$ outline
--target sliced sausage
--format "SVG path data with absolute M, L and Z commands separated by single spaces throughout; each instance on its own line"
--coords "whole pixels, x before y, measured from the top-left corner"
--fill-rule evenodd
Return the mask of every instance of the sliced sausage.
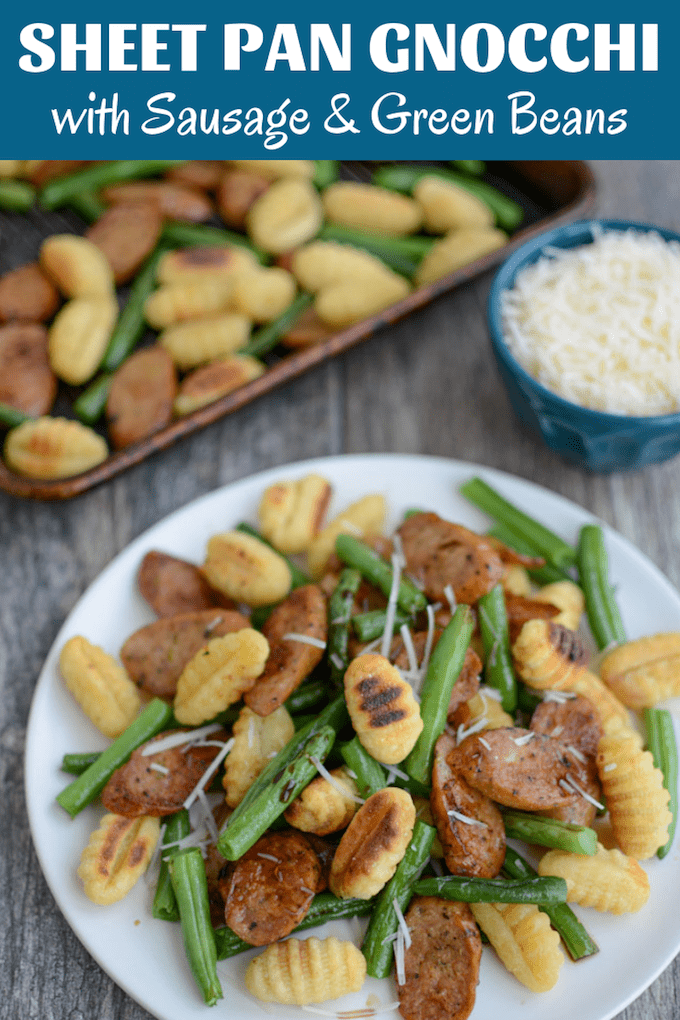
M 115 204 L 105 212 L 88 230 L 85 235 L 90 240 L 103 252 L 113 271 L 115 281 L 117 285 L 129 282 L 153 249 L 159 237 L 163 224 L 163 219 L 159 208 L 155 203 Z
M 514 644 L 524 623 L 534 619 L 550 620 L 560 614 L 560 608 L 548 602 L 536 600 L 506 592 L 505 596 L 506 614 L 507 614 L 510 645 Z
M 216 195 L 218 210 L 223 222 L 234 229 L 244 231 L 246 227 L 246 220 L 247 214 L 253 204 L 270 186 L 270 182 L 254 174 L 238 170 L 229 170 L 222 178 Z
M 220 886 L 225 905 L 226 924 L 245 941 L 254 946 L 266 945 L 285 937 L 300 923 L 307 913 L 319 882 L 321 867 L 316 854 L 302 833 L 286 831 L 266 833 L 244 854 L 228 872 Z
M 447 758 L 455 748 L 455 740 L 445 732 L 438 740 L 435 748 L 430 805 L 448 869 L 453 874 L 489 878 L 496 877 L 500 872 L 505 856 L 505 830 L 502 816 L 498 808 L 487 796 L 471 787 L 460 774 L 448 764 Z
M 447 712 L 447 718 L 451 717 L 456 711 L 460 705 L 466 702 L 476 694 L 479 689 L 482 666 L 482 661 L 472 647 L 468 647 L 460 674 L 454 685 Z
M 31 417 L 39 417 L 48 413 L 54 402 L 57 391 L 57 380 L 49 364 L 47 330 L 42 325 L 35 323 L 11 323 L 0 328 L 0 401 L 23 412 Z
M 528 569 L 536 569 L 544 566 L 546 562 L 544 558 L 539 556 L 532 556 L 519 553 L 514 549 L 492 536 L 486 536 L 489 542 L 498 553 L 502 561 L 507 565 L 521 565 Z
M 17 320 L 29 322 L 43 322 L 53 317 L 61 303 L 59 292 L 52 282 L 42 271 L 37 263 L 31 263 L 5 273 L 0 280 L 0 321 L 8 321 Z
M 583 789 L 595 801 L 601 801 L 602 793 L 596 764 L 598 743 L 604 732 L 599 715 L 591 702 L 583 697 L 569 699 L 563 703 L 544 701 L 534 710 L 529 728 L 535 731 L 557 739 L 570 750 L 583 758 L 582 764 L 584 775 Z M 597 811 L 596 805 L 584 797 L 579 797 L 574 804 L 551 809 L 543 813 L 556 819 L 580 825 L 591 826 Z
M 107 399 L 106 412 L 110 441 L 115 448 L 120 449 L 146 438 L 168 424 L 172 416 L 173 404 L 178 388 L 176 371 L 172 359 L 166 350 L 157 344 L 137 351 L 124 361 L 114 375 Z
M 338 846 L 339 842 L 338 834 L 332 834 L 327 837 L 321 837 L 313 833 L 304 833 L 305 837 L 317 855 L 320 866 L 320 873 L 318 883 L 314 893 L 322 892 L 327 889 L 332 861 Z
M 407 563 L 407 570 L 421 586 L 430 600 L 446 602 L 445 588 L 450 585 L 458 603 L 473 604 L 501 580 L 505 568 L 499 555 L 485 538 L 460 525 L 449 522 L 432 513 L 420 513 L 410 516 L 398 529 Z
M 141 181 L 120 183 L 105 188 L 103 193 L 105 200 L 113 204 L 148 203 L 156 205 L 163 217 L 181 221 L 202 222 L 210 219 L 213 213 L 212 204 L 203 192 L 196 189 L 166 181 Z
M 323 648 L 286 637 L 290 633 L 302 635 L 325 643 L 327 636 L 327 614 L 325 597 L 319 585 L 311 584 L 295 589 L 274 609 L 262 629 L 271 649 L 263 674 L 256 680 L 254 685 L 244 696 L 245 703 L 259 715 L 265 716 L 277 709 L 310 673 L 320 661 L 323 655 Z
M 88 161 L 80 160 L 40 160 L 31 170 L 28 176 L 31 181 L 35 186 L 40 188 L 49 181 L 56 178 L 72 174 L 87 165 Z
M 562 744 L 574 746 L 584 757 L 596 759 L 599 740 L 604 734 L 599 714 L 593 704 L 584 697 L 574 697 L 560 702 L 544 700 L 535 709 L 530 722 L 530 729 L 559 740 Z
M 474 1007 L 479 974 L 482 947 L 480 934 L 469 906 L 432 897 L 414 896 L 404 917 L 410 930 L 411 944 L 405 952 L 405 983 L 398 986 L 399 1011 L 406 1020 L 467 1020 Z
M 333 333 L 321 319 L 314 308 L 307 308 L 282 337 L 281 343 L 288 348 L 294 348 L 305 347 L 329 338 Z
M 474 734 L 465 738 L 449 757 L 451 767 L 460 771 L 469 784 L 487 795 L 493 800 L 508 807 L 533 811 L 571 804 L 581 795 L 568 783 L 570 778 L 580 785 L 586 780 L 583 766 L 561 742 L 529 730 L 509 727 L 487 731 L 482 735 Z
M 115 771 L 101 793 L 102 802 L 107 811 L 127 817 L 152 816 L 163 816 L 178 811 L 221 749 L 212 745 L 205 746 L 175 747 L 146 756 L 142 754 L 143 749 L 168 733 L 158 735 L 133 752 L 128 762 Z M 226 733 L 220 731 L 210 738 L 215 741 L 226 739 Z
M 172 168 L 165 173 L 165 179 L 174 183 L 185 185 L 202 190 L 213 191 L 218 187 L 225 171 L 223 162 L 217 161 L 211 161 L 193 160 Z
M 190 612 L 196 612 L 218 606 L 231 609 L 235 608 L 234 602 L 210 586 L 198 567 L 191 563 L 158 551 L 151 551 L 143 558 L 138 575 L 138 587 L 143 597 L 159 617 L 168 617 Z
M 249 620 L 236 611 L 214 609 L 163 618 L 138 630 L 127 639 L 120 652 L 121 659 L 128 673 L 135 683 L 150 696 L 171 700 L 175 697 L 178 679 L 189 660 L 213 638 L 249 627 Z

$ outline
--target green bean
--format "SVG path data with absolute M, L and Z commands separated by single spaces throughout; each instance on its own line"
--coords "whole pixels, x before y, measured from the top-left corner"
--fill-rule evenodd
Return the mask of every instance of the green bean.
M 330 666 L 331 682 L 335 687 L 342 688 L 345 673 L 349 665 L 349 628 L 354 599 L 361 583 L 361 574 L 355 569 L 347 568 L 342 571 L 329 601 L 327 657 Z
M 410 508 L 405 510 L 403 516 L 403 520 L 405 521 L 412 517 L 420 514 L 426 512 L 421 509 L 417 508 Z
M 598 952 L 599 948 L 567 903 L 558 903 L 554 904 L 538 904 L 540 910 L 547 915 L 552 925 L 560 935 L 572 960 L 576 961 L 592 955 Z M 508 878 L 519 879 L 537 875 L 536 871 L 512 848 L 508 846 L 502 871 Z
M 249 239 L 244 235 L 221 228 L 200 224 L 193 224 L 177 222 L 168 222 L 164 225 L 160 240 L 171 247 L 205 246 L 226 247 L 236 246 L 245 248 L 252 252 L 262 264 L 269 261 L 269 255 L 261 249 L 251 243 Z
M 520 535 L 506 524 L 497 523 L 493 528 L 489 529 L 488 534 L 522 555 L 537 557 L 541 554 Z M 530 576 L 538 585 L 544 585 L 563 580 L 572 580 L 571 575 L 566 571 L 547 563 L 543 567 L 527 567 Z
M 154 918 L 170 922 L 177 922 L 180 916 L 169 870 L 169 858 L 176 856 L 180 848 L 175 844 L 180 840 L 188 836 L 191 830 L 188 812 L 183 809 L 166 819 L 161 842 L 161 860 L 158 880 L 152 906 L 152 914 Z
M 392 190 L 410 193 L 421 178 L 425 176 L 434 175 L 460 187 L 474 195 L 486 204 L 494 214 L 498 225 L 509 231 L 516 229 L 524 218 L 524 211 L 520 205 L 486 182 L 440 167 L 421 167 L 400 166 L 394 167 L 384 167 L 377 171 L 373 178 L 374 183 Z
M 600 651 L 611 644 L 625 642 L 626 636 L 620 614 L 609 579 L 608 561 L 602 529 L 596 525 L 586 525 L 581 529 L 577 555 L 579 581 L 584 593 L 586 611 L 590 628 Z
M 553 848 L 582 855 L 594 855 L 597 850 L 597 833 L 591 828 L 516 810 L 503 809 L 503 819 L 507 837 L 523 840 L 525 842 Z
M 168 250 L 163 244 L 159 244 L 150 255 L 137 275 L 131 287 L 127 302 L 120 314 L 109 341 L 100 366 L 105 372 L 113 372 L 125 361 L 147 328 L 144 316 L 144 306 L 155 285 L 158 266 L 161 260 Z
M 453 876 L 444 878 L 426 878 L 416 882 L 414 889 L 416 895 L 435 896 L 460 902 L 477 903 L 481 902 L 496 903 L 548 904 L 566 902 L 567 892 L 567 884 L 565 880 L 554 876 L 513 879 L 489 879 Z
M 313 179 L 314 185 L 321 191 L 337 180 L 339 176 L 339 162 L 335 160 L 314 160 L 315 166 L 315 173 Z
M 424 784 L 410 777 L 405 778 L 399 774 L 395 774 L 392 785 L 396 786 L 409 792 L 414 797 L 420 797 L 429 801 L 431 792 L 431 785 Z
M 385 609 L 377 609 L 354 615 L 351 620 L 352 627 L 358 639 L 362 642 L 369 642 L 379 637 L 384 633 L 387 618 Z M 411 615 L 397 610 L 394 618 L 393 633 L 398 633 L 402 625 L 412 623 Z
M 77 417 L 87 425 L 94 425 L 101 417 L 105 409 L 114 374 L 106 372 L 99 375 L 76 399 L 73 404 L 73 409 Z
M 311 721 L 317 717 L 312 713 L 307 713 L 305 714 L 299 714 L 293 717 L 292 721 L 296 732 L 300 731 L 304 727 Z
M 430 782 L 436 741 L 444 730 L 452 691 L 463 665 L 467 648 L 474 629 L 474 618 L 468 605 L 459 605 L 449 623 L 444 630 L 432 654 L 421 690 L 420 712 L 423 722 L 423 729 L 413 749 L 405 760 L 404 769 L 409 776 L 426 785 Z
M 27 421 L 32 420 L 31 416 L 7 404 L 0 402 L 0 423 L 1 423 L 13 429 Z
M 372 757 L 360 742 L 357 735 L 352 740 L 342 746 L 340 750 L 346 765 L 354 774 L 359 794 L 363 799 L 367 799 L 373 794 L 386 786 L 387 777 L 383 766 Z
M 92 191 L 85 191 L 73 195 L 70 199 L 68 204 L 80 217 L 88 223 L 92 223 L 99 219 L 107 210 L 107 206 L 96 192 Z
M 574 565 L 576 561 L 576 550 L 565 542 L 561 538 L 507 501 L 495 490 L 480 478 L 474 477 L 460 486 L 460 491 L 468 500 L 502 524 L 506 524 L 523 537 L 552 565 L 564 569 Z
M 522 682 L 520 680 L 517 684 L 517 706 L 520 711 L 528 715 L 532 715 L 535 710 L 543 700 L 541 694 L 532 689 Z
M 195 847 L 178 852 L 169 862 L 169 871 L 178 907 L 186 955 L 194 977 L 202 993 L 206 1005 L 212 1006 L 224 996 L 216 970 L 217 957 L 214 934 L 211 922 L 206 873 L 205 867 L 200 851 Z
M 261 793 L 269 788 L 273 778 L 298 756 L 308 739 L 328 724 L 338 731 L 349 719 L 344 697 L 339 695 L 320 713 L 316 719 L 294 735 L 291 739 L 263 770 L 248 790 L 240 803 L 230 815 L 229 824 L 234 824 L 251 804 Z
M 21 212 L 26 212 L 34 206 L 36 198 L 35 188 L 28 182 L 11 179 L 0 180 L 0 208 L 10 211 Z
M 269 617 L 276 606 L 276 603 L 264 606 L 254 607 L 251 612 L 250 619 L 250 626 L 255 629 L 261 630 L 264 624 Z
M 251 525 L 245 522 L 241 522 L 236 526 L 236 530 L 258 539 L 274 551 L 285 560 L 289 567 L 291 572 L 292 582 L 292 589 L 304 586 L 310 583 L 310 578 L 288 557 L 281 553 L 255 528 Z
M 501 703 L 504 710 L 512 715 L 517 706 L 517 686 L 513 667 L 509 641 L 508 624 L 505 601 L 505 594 L 502 584 L 498 583 L 478 600 L 478 617 L 485 655 L 485 681 L 501 694 Z
M 293 931 L 293 935 L 334 920 L 367 916 L 374 909 L 374 901 L 355 898 L 340 899 L 329 893 L 321 893 L 315 897 L 306 916 Z M 215 930 L 218 961 L 252 949 L 253 946 L 240 939 L 230 928 L 226 927 Z
M 394 941 L 390 938 L 399 929 L 399 920 L 395 903 L 404 914 L 413 895 L 413 887 L 429 859 L 436 832 L 435 828 L 417 819 L 410 843 L 393 876 L 378 896 L 362 945 L 362 951 L 366 959 L 368 976 L 385 979 L 390 973 L 394 951 Z
M 185 161 L 171 160 L 142 160 L 138 161 L 126 160 L 108 162 L 87 168 L 66 176 L 57 178 L 47 183 L 40 193 L 40 203 L 43 208 L 52 210 L 71 203 L 71 198 L 85 192 L 97 192 L 110 185 L 155 175 Z
M 64 754 L 61 765 L 61 770 L 70 774 L 76 775 L 80 775 L 91 765 L 98 760 L 102 752 L 68 753 Z
M 289 805 L 317 774 L 317 769 L 312 759 L 325 760 L 334 742 L 336 734 L 332 726 L 324 726 L 305 741 L 298 755 L 274 776 L 270 785 L 264 789 L 259 794 L 236 819 L 231 816 L 217 844 L 218 852 L 228 860 L 237 860 L 249 849 L 274 821 L 280 817 Z M 303 729 L 296 734 L 298 741 Z
M 486 164 L 480 160 L 451 160 L 451 165 L 462 172 L 475 176 L 482 176 L 486 171 Z
M 647 735 L 647 745 L 653 756 L 654 764 L 663 774 L 663 784 L 670 796 L 669 807 L 672 817 L 668 830 L 668 838 L 665 844 L 657 850 L 657 857 L 664 858 L 668 853 L 672 845 L 677 821 L 678 807 L 678 753 L 672 714 L 667 709 L 645 708 L 643 714 Z
M 56 800 L 73 818 L 98 796 L 115 770 L 127 761 L 133 751 L 167 726 L 173 715 L 171 706 L 158 698 L 154 698 L 131 725 L 76 779 L 57 795 Z
M 393 580 L 393 568 L 367 545 L 350 535 L 342 534 L 336 538 L 335 548 L 336 554 L 345 564 L 358 570 L 369 581 L 377 587 L 389 598 Z M 397 605 L 409 614 L 425 609 L 427 602 L 425 595 L 408 580 L 403 577 L 400 581 L 397 597 Z
M 325 682 L 312 680 L 304 683 L 293 692 L 284 703 L 288 712 L 293 715 L 315 708 L 321 703 L 327 700 L 328 696 L 328 688 Z
M 421 237 L 410 237 L 398 238 L 362 231 L 337 224 L 325 224 L 316 236 L 321 240 L 339 242 L 363 249 L 377 257 L 395 271 L 409 278 L 413 277 L 419 264 L 435 242 L 433 238 Z
M 298 320 L 303 312 L 311 306 L 314 300 L 313 296 L 304 292 L 299 294 L 288 307 L 276 319 L 262 327 L 252 336 L 248 344 L 241 349 L 238 353 L 255 357 L 261 357 L 273 349 L 284 335 Z

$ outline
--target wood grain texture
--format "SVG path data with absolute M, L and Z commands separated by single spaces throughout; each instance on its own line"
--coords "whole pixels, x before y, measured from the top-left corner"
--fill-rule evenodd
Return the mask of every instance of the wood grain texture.
M 61 917 L 44 882 L 31 844 L 23 798 L 22 759 L 26 723 L 35 679 L 58 628 L 80 594 L 108 561 L 139 533 L 171 511 L 213 488 L 279 463 L 340 452 L 389 451 L 446 455 L 501 468 L 553 489 L 599 515 L 627 536 L 680 587 L 680 474 L 676 460 L 627 475 L 598 476 L 582 472 L 553 455 L 515 421 L 493 363 L 485 327 L 485 303 L 491 277 L 489 273 L 340 357 L 94 490 L 65 503 L 42 504 L 0 495 L 0 684 L 0 802 L 5 816 L 0 831 L 0 892 L 4 920 L 0 932 L 0 1020 L 148 1020 L 149 1014 L 121 992 L 91 959 Z M 677 163 L 613 162 L 592 163 L 600 188 L 597 212 L 605 216 L 646 220 L 680 230 L 680 167 Z M 620 1020 L 676 1020 L 680 995 L 680 961 L 674 962 L 643 996 L 620 1014 Z M 10 218 L 0 220 L 3 254 L 17 265 L 29 257 Z M 60 214 L 50 214 L 54 231 L 68 227 Z

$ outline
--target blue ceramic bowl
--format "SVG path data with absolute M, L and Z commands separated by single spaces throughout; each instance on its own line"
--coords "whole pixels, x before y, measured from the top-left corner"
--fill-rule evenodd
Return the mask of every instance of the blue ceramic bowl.
M 566 458 L 594 472 L 615 472 L 638 469 L 648 464 L 669 459 L 680 452 L 680 413 L 645 417 L 633 417 L 594 411 L 567 401 L 538 383 L 515 360 L 504 342 L 500 301 L 502 292 L 512 287 L 518 272 L 537 261 L 547 246 L 569 248 L 593 242 L 591 228 L 596 225 L 605 230 L 657 231 L 664 239 L 680 241 L 680 234 L 653 225 L 621 220 L 588 220 L 567 224 L 538 235 L 517 249 L 504 263 L 493 281 L 488 304 L 488 320 L 493 351 L 513 408 L 521 421 L 540 433 L 549 447 Z

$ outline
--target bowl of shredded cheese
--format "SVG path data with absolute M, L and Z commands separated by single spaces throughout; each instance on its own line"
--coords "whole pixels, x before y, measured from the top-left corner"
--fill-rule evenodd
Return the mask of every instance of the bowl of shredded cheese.
M 660 227 L 619 220 L 587 220 L 555 228 L 530 240 L 507 259 L 493 282 L 488 304 L 489 326 L 494 353 L 513 407 L 520 419 L 541 434 L 550 448 L 592 471 L 609 472 L 634 469 L 675 456 L 680 450 L 680 234 Z

